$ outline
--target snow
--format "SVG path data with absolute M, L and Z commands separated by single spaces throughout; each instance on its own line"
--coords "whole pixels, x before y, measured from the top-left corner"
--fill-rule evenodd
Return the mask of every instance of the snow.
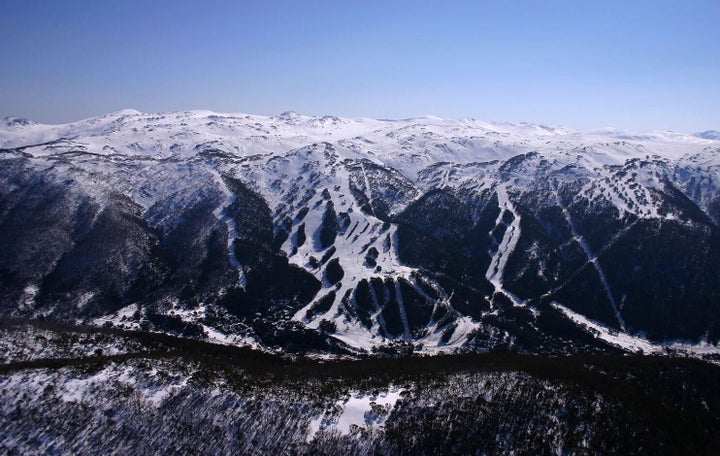
M 552 307 L 559 311 L 566 317 L 596 337 L 612 345 L 627 351 L 636 353 L 660 355 L 669 354 L 681 354 L 691 356 L 716 355 L 720 354 L 720 346 L 704 342 L 695 344 L 679 341 L 668 341 L 664 343 L 657 343 L 636 335 L 632 335 L 624 331 L 617 331 L 591 320 L 559 303 L 553 301 Z
M 206 339 L 210 342 L 222 345 L 241 346 L 245 346 L 260 350 L 265 350 L 255 339 L 238 334 L 226 334 L 212 327 L 205 323 L 207 316 L 207 305 L 203 304 L 193 308 L 182 308 L 177 301 L 167 303 L 169 307 L 165 310 L 168 314 L 180 317 L 184 321 L 193 323 L 201 327 L 206 336 Z M 93 325 L 102 326 L 109 322 L 120 328 L 138 330 L 140 326 L 139 322 L 132 319 L 134 314 L 141 311 L 137 304 L 132 304 L 119 310 L 113 314 L 106 315 L 92 320 Z
M 400 317 L 403 325 L 404 330 L 403 337 L 407 340 L 411 340 L 409 325 L 407 315 L 404 304 L 402 294 L 400 287 L 400 283 L 397 280 L 395 283 L 395 290 L 396 298 L 399 310 Z
M 499 185 L 496 189 L 500 211 L 495 223 L 495 227 L 504 224 L 503 218 L 506 213 L 513 214 L 513 219 L 507 227 L 497 249 L 494 253 L 491 259 L 490 265 L 486 273 L 486 278 L 494 287 L 497 293 L 505 294 L 515 305 L 523 305 L 522 301 L 514 294 L 504 289 L 503 282 L 503 276 L 505 267 L 510 256 L 514 251 L 520 236 L 520 218 L 508 196 L 506 186 Z
M 71 378 L 62 385 L 63 391 L 61 397 L 62 400 L 66 402 L 81 402 L 86 392 L 87 392 L 95 385 L 105 385 L 110 379 L 111 375 L 111 371 L 106 368 L 95 374 L 90 376 L 78 378 Z
M 294 313 L 293 319 L 304 323 L 311 328 L 317 328 L 323 319 L 332 318 L 341 312 L 342 301 L 346 293 L 355 287 L 358 282 L 376 277 L 397 279 L 402 278 L 409 279 L 414 271 L 400 262 L 396 246 L 396 227 L 392 226 L 381 234 L 383 222 L 373 215 L 363 213 L 350 195 L 348 169 L 337 164 L 319 168 L 327 170 L 314 185 L 318 189 L 326 189 L 337 213 L 346 211 L 350 220 L 347 231 L 338 234 L 332 246 L 336 250 L 325 264 L 335 259 L 339 261 L 344 273 L 339 288 L 327 282 L 324 276 L 324 267 L 313 270 L 309 268 L 310 257 L 319 259 L 329 250 L 320 248 L 319 234 L 326 205 L 326 198 L 319 191 L 304 205 L 309 209 L 303 220 L 295 225 L 293 233 L 285 242 L 281 248 L 288 256 L 291 263 L 310 270 L 324 285 L 316 300 Z M 386 342 L 379 334 L 379 324 L 369 330 L 356 321 L 336 320 L 337 332 L 332 336 L 352 347 L 365 350 Z M 299 154 L 292 154 L 287 161 L 276 164 L 275 172 L 281 175 L 296 176 L 303 163 L 327 160 L 316 146 Z M 305 321 L 307 311 L 331 290 L 335 290 L 335 301 L 326 313 L 317 315 L 309 321 Z M 365 255 L 370 248 L 378 250 L 377 266 L 381 267 L 381 273 L 365 265 Z M 295 234 L 301 223 L 305 225 L 306 240 L 303 245 L 297 247 Z M 364 166 L 362 170 L 366 192 L 370 189 Z M 385 238 L 390 238 L 390 249 L 384 248 Z M 300 207 L 294 212 L 287 215 L 294 220 Z M 404 337 L 410 339 L 407 323 Z M 350 237 L 351 228 L 357 225 L 355 232 Z M 335 152 L 346 150 L 336 147 Z M 302 183 L 307 186 L 307 178 Z M 282 198 L 274 197 L 276 201 Z M 305 193 L 300 189 L 299 194 Z
M 370 208 L 372 214 L 375 215 L 374 209 L 374 205 L 371 188 L 364 164 L 361 160 L 360 164 L 363 176 L 365 188 L 366 197 L 368 198 L 368 204 Z
M 299 114 L 276 116 L 249 115 L 240 113 L 226 114 L 200 110 L 155 114 L 124 110 L 103 116 L 61 125 L 35 124 L 11 127 L 0 125 L 0 148 L 22 147 L 66 138 L 69 144 L 63 147 L 76 148 L 81 145 L 89 151 L 106 155 L 103 146 L 110 144 L 117 153 L 165 156 L 174 144 L 179 144 L 184 156 L 195 153 L 194 145 L 218 143 L 243 155 L 275 153 L 325 141 L 352 143 L 361 148 L 371 141 L 374 154 L 390 165 L 398 164 L 411 177 L 414 167 L 407 152 L 397 147 L 398 143 L 426 152 L 419 163 L 437 163 L 443 161 L 466 163 L 503 158 L 535 150 L 541 152 L 579 149 L 591 145 L 590 156 L 601 164 L 622 164 L 628 156 L 638 156 L 638 145 L 646 145 L 647 149 L 666 158 L 679 159 L 691 149 L 699 151 L 714 140 L 668 132 L 652 132 L 648 134 L 625 133 L 614 130 L 574 131 L 568 129 L 529 124 L 487 123 L 468 119 L 454 120 L 430 116 L 398 120 L 352 119 L 304 116 Z M 55 152 L 39 146 L 25 149 L 35 155 Z M 443 143 L 447 148 L 434 147 Z M 199 136 L 187 132 L 201 132 Z
M 386 391 L 375 395 L 369 393 L 351 392 L 345 397 L 337 401 L 335 405 L 328 411 L 310 420 L 308 427 L 307 442 L 311 442 L 318 432 L 336 432 L 342 435 L 349 435 L 355 427 L 368 430 L 373 429 L 382 429 L 386 420 L 405 391 L 399 388 L 391 387 Z
M 247 284 L 247 280 L 241 263 L 235 254 L 234 241 L 239 237 L 235 220 L 227 214 L 227 210 L 235 201 L 236 197 L 230 190 L 218 172 L 213 169 L 213 174 L 215 181 L 225 196 L 225 200 L 220 206 L 215 209 L 214 214 L 216 218 L 226 224 L 228 230 L 227 247 L 230 264 L 238 271 L 238 285 L 244 289 Z
M 429 334 L 421 340 L 423 346 L 418 352 L 424 355 L 437 355 L 452 352 L 461 348 L 467 340 L 468 336 L 480 327 L 480 323 L 476 322 L 471 317 L 456 315 L 454 323 L 455 328 L 453 334 L 447 342 L 441 344 L 441 338 L 446 327 L 437 327 L 429 328 Z
M 164 377 L 160 379 L 153 379 L 157 374 L 157 370 L 153 369 L 149 374 L 150 378 L 143 381 L 142 387 L 138 386 L 138 381 L 136 377 L 140 374 L 130 366 L 119 368 L 116 364 L 111 364 L 93 375 L 81 377 L 69 378 L 62 386 L 61 399 L 66 402 L 75 402 L 82 403 L 86 395 L 92 395 L 92 390 L 106 387 L 114 382 L 121 385 L 130 386 L 136 386 L 142 398 L 151 406 L 158 407 L 174 393 L 186 387 L 190 377 L 176 374 L 170 381 Z
M 139 323 L 131 320 L 131 317 L 140 309 L 136 304 L 131 304 L 118 310 L 117 312 L 99 317 L 93 320 L 92 323 L 98 326 L 102 326 L 108 323 L 118 326 L 125 327 L 128 329 L 139 329 Z
M 35 298 L 39 290 L 39 286 L 31 284 L 24 288 L 23 293 L 19 301 L 19 309 L 22 310 L 26 309 L 30 309 L 34 307 Z
M 187 384 L 188 378 L 186 377 L 180 380 L 179 382 L 170 384 L 156 389 L 151 389 L 145 390 L 145 399 L 154 406 L 157 407 L 161 405 L 169 396 L 185 387 Z

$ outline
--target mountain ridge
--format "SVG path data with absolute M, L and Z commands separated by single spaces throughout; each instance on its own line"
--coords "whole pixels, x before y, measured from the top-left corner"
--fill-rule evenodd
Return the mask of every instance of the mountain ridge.
M 720 142 L 666 131 L 639 135 L 618 132 L 584 133 L 538 125 L 501 124 L 427 117 L 391 121 L 298 115 L 256 116 L 199 111 L 153 114 L 127 110 L 60 126 L 32 124 L 0 126 L 0 146 L 5 165 L 1 177 L 3 244 L 18 244 L 1 258 L 3 314 L 41 316 L 172 332 L 234 344 L 359 352 L 402 349 L 403 344 L 428 354 L 459 350 L 517 350 L 523 352 L 605 350 L 610 345 L 653 353 L 668 349 L 697 354 L 716 351 L 720 328 L 715 313 L 718 277 L 713 254 L 720 248 Z M 43 262 L 28 252 L 43 252 Z

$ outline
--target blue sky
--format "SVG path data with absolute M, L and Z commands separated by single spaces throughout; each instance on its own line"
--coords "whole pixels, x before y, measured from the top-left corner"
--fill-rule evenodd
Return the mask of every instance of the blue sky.
M 306 114 L 398 118 L 426 114 L 513 122 L 524 121 L 583 128 L 612 126 L 629 130 L 668 129 L 690 132 L 720 128 L 720 8 L 719 0 L 653 1 L 341 1 L 146 1 L 124 0 L 79 1 L 0 0 L 0 116 L 17 115 L 48 123 L 67 122 L 129 107 L 148 112 L 206 108 L 222 112 L 273 114 L 292 109 Z

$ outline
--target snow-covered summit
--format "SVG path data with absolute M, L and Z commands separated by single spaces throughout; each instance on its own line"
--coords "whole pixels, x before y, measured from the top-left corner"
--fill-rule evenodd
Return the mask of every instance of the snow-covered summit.
M 610 129 L 582 132 L 565 128 L 523 123 L 517 124 L 483 122 L 468 118 L 455 120 L 432 116 L 395 120 L 355 119 L 330 116 L 314 117 L 289 111 L 277 116 L 250 115 L 237 113 L 225 114 L 201 110 L 154 114 L 125 109 L 110 114 L 61 125 L 45 125 L 15 118 L 7 118 L 0 126 L 0 148 L 24 147 L 66 139 L 66 150 L 78 149 L 101 154 L 114 153 L 151 156 L 191 156 L 204 147 L 221 146 L 240 156 L 262 153 L 281 153 L 318 142 L 326 142 L 371 152 L 374 158 L 391 161 L 395 166 L 403 163 L 409 174 L 417 174 L 418 155 L 424 163 L 447 161 L 466 163 L 508 158 L 519 153 L 538 152 L 552 156 L 580 151 L 591 156 L 593 161 L 603 164 L 621 164 L 630 156 L 656 155 L 674 159 L 701 152 L 718 140 L 712 131 L 693 136 L 667 132 L 629 133 Z M 54 147 L 48 149 L 40 147 L 26 150 L 33 154 L 57 153 L 62 148 Z
M 703 132 L 697 133 L 694 135 L 696 136 L 703 139 L 712 140 L 720 140 L 720 131 L 714 130 L 708 130 Z
M 12 116 L 7 116 L 3 120 L 5 127 L 12 128 L 24 127 L 34 125 L 37 123 L 29 119 Z

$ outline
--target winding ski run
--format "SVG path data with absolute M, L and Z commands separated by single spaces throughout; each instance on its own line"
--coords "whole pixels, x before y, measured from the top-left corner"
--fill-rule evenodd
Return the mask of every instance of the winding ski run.
M 218 187 L 225 197 L 225 200 L 213 211 L 213 215 L 221 222 L 226 224 L 228 233 L 227 242 L 227 249 L 229 262 L 238 272 L 238 285 L 244 289 L 247 284 L 247 279 L 242 264 L 238 259 L 235 253 L 234 244 L 235 239 L 239 237 L 237 226 L 235 219 L 226 212 L 235 201 L 236 197 L 228 187 L 225 181 L 217 170 L 213 170 L 213 177 Z
M 508 196 L 506 187 L 499 185 L 495 190 L 497 195 L 500 211 L 496 220 L 495 225 L 489 235 L 494 238 L 493 232 L 499 225 L 505 225 L 506 228 L 496 250 L 491 253 L 491 260 L 490 265 L 485 275 L 487 279 L 493 286 L 495 290 L 494 294 L 502 294 L 509 298 L 515 305 L 519 306 L 524 305 L 523 301 L 518 297 L 512 293 L 504 289 L 503 283 L 504 275 L 504 271 L 509 257 L 515 249 L 520 236 L 520 218 Z M 508 224 L 505 220 L 505 213 L 512 214 L 512 221 Z

